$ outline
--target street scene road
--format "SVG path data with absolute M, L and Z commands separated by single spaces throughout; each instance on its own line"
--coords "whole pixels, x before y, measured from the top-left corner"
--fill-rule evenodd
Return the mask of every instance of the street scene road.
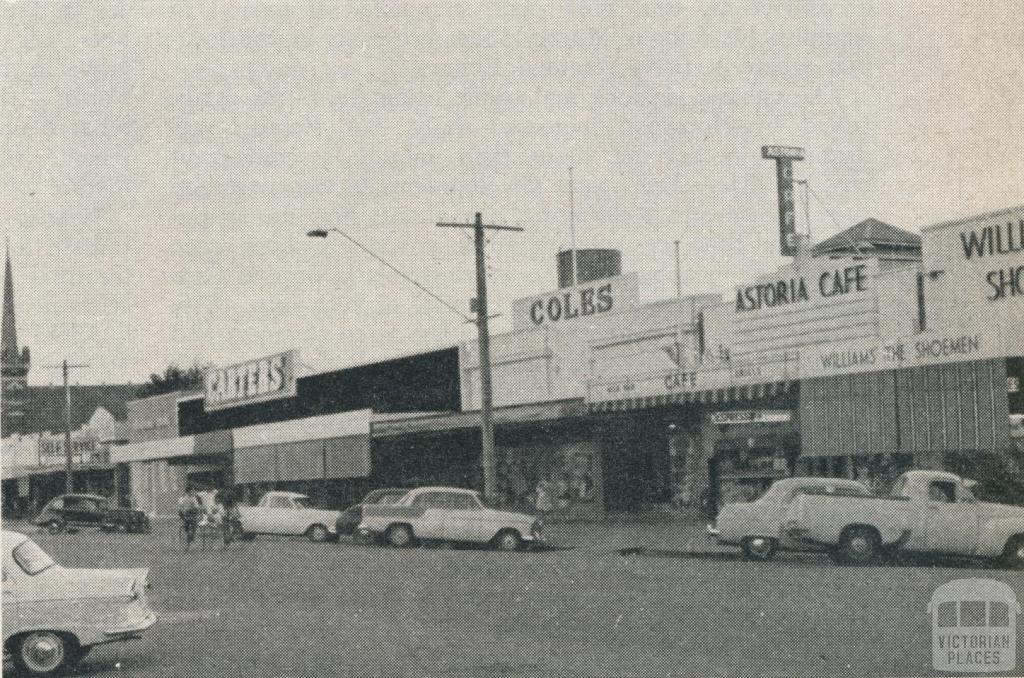
M 745 562 L 734 550 L 710 545 L 696 524 L 553 525 L 549 530 L 556 547 L 543 552 L 508 553 L 473 549 L 431 548 L 398 549 L 275 537 L 183 552 L 173 521 L 163 521 L 149 535 L 103 534 L 92 530 L 60 535 L 34 534 L 36 541 L 66 567 L 151 567 L 150 601 L 161 620 L 138 641 L 95 648 L 73 675 L 118 676 L 443 676 L 930 675 L 931 671 L 930 619 L 925 609 L 935 588 L 954 579 L 987 576 L 1020 588 L 1021 574 L 976 563 L 904 563 L 865 567 L 837 567 L 822 555 L 783 554 L 770 563 Z
M 890 676 L 1023 673 L 1024 583 L 1024 162 L 1021 0 L 949 3 L 839 2 L 279 2 L 43 3 L 0 1 L 0 229 L 4 244 L 0 332 L 0 489 L 3 676 L 235 677 Z

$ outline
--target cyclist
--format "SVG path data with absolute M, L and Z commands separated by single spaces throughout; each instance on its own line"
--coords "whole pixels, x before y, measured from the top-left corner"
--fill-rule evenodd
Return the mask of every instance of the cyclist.
M 195 538 L 197 526 L 202 513 L 202 506 L 195 490 L 192 486 L 188 486 L 184 495 L 178 500 L 178 513 L 181 520 L 186 540 L 186 546 L 191 545 Z
M 221 524 L 223 532 L 223 538 L 225 547 L 242 534 L 240 513 L 233 491 L 223 491 L 217 494 L 219 501 L 222 507 Z

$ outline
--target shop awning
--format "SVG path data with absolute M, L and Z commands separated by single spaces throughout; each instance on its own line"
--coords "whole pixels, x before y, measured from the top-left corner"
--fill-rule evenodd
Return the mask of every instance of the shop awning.
M 241 428 L 234 431 L 235 448 L 233 458 L 235 481 L 239 483 L 273 482 L 367 477 L 370 472 L 370 420 L 373 413 L 368 409 Z
M 5 466 L 0 469 L 0 477 L 3 480 L 9 480 L 31 476 L 31 468 L 25 467 Z
M 374 438 L 395 437 L 405 435 L 433 433 L 479 428 L 481 424 L 481 416 L 479 411 L 469 411 L 424 415 L 418 412 L 407 415 L 373 415 L 372 434 Z M 495 408 L 493 418 L 496 426 L 503 426 L 529 424 L 582 416 L 586 416 L 586 408 L 581 398 L 556 402 Z
M 110 450 L 110 457 L 112 462 L 119 463 L 141 461 L 150 461 L 158 459 L 168 459 L 176 457 L 194 455 L 196 439 L 193 435 L 175 438 L 156 440 L 112 446 Z
M 2 479 L 7 480 L 25 477 L 63 473 L 66 467 L 62 465 L 47 465 L 45 466 L 23 467 L 12 467 L 3 469 Z M 93 471 L 108 471 L 115 468 L 115 464 L 111 463 L 89 462 L 91 463 L 74 464 L 72 467 L 73 473 Z
M 638 410 L 673 405 L 696 404 L 722 404 L 757 400 L 790 392 L 794 381 L 782 381 L 706 390 L 685 392 L 636 398 L 628 398 L 588 404 L 588 410 L 593 413 Z

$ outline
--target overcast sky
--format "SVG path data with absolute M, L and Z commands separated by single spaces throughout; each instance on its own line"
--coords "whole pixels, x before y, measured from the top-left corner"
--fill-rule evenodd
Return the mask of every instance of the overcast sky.
M 33 384 L 60 378 L 37 366 L 67 358 L 92 365 L 77 378 L 83 382 L 141 381 L 170 362 L 234 362 L 294 347 L 318 370 L 459 342 L 474 335 L 472 327 L 340 238 L 309 240 L 308 228 L 340 227 L 461 308 L 474 293 L 473 260 L 467 235 L 434 228 L 437 220 L 469 220 L 478 209 L 489 222 L 522 226 L 526 232 L 493 235 L 490 246 L 493 311 L 508 313 L 511 300 L 555 287 L 555 251 L 569 242 L 568 166 L 574 166 L 577 244 L 622 248 L 626 269 L 657 273 L 665 290 L 673 289 L 673 240 L 682 241 L 684 291 L 719 291 L 779 265 L 774 166 L 759 157 L 761 144 L 803 145 L 809 157 L 796 168 L 823 200 L 810 206 L 816 240 L 872 216 L 913 231 L 933 222 L 1024 202 L 1024 107 L 1020 2 L 925 4 L 888 2 L 714 3 L 418 3 L 162 4 L 0 3 L 0 223 L 14 258 L 19 335 L 33 351 Z

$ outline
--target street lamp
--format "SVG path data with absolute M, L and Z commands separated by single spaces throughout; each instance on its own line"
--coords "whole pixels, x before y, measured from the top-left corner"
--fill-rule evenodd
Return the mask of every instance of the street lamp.
M 326 239 L 331 231 L 339 234 L 367 254 L 444 306 L 468 323 L 476 322 L 474 320 L 445 300 L 425 287 L 414 279 L 391 264 L 381 256 L 374 252 L 345 232 L 335 227 L 324 229 L 312 229 L 307 232 L 307 237 Z

